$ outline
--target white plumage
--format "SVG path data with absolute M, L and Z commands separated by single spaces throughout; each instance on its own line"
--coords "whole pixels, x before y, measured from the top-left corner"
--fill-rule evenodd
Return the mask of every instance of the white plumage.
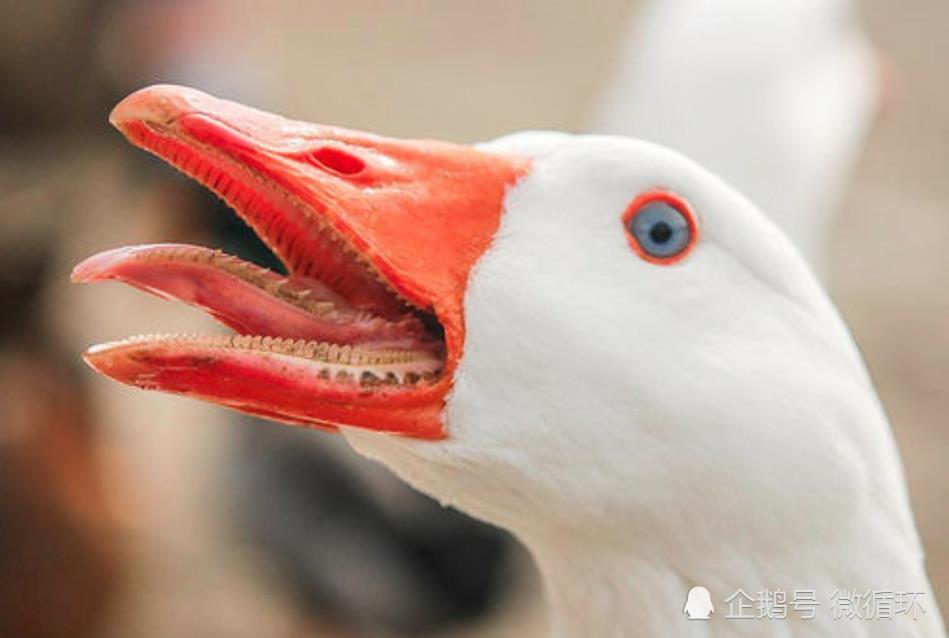
M 943 636 L 942 623 L 929 586 L 892 435 L 860 356 L 837 313 L 789 241 L 747 200 L 690 160 L 651 144 L 621 139 L 528 132 L 489 143 L 487 149 L 532 155 L 533 169 L 508 195 L 499 235 L 473 272 L 466 297 L 467 342 L 446 410 L 447 440 L 432 443 L 348 429 L 345 435 L 359 452 L 383 462 L 416 487 L 475 516 L 512 530 L 531 550 L 546 580 L 553 636 Z M 629 249 L 618 214 L 638 193 L 658 187 L 674 191 L 691 204 L 699 220 L 701 237 L 695 251 L 679 264 L 663 266 L 645 262 Z M 697 584 L 707 587 L 717 601 L 736 590 L 813 589 L 823 606 L 814 620 L 730 621 L 722 614 L 691 624 L 680 615 L 688 591 Z M 922 618 L 872 622 L 833 620 L 829 599 L 835 589 L 919 591 L 928 605 Z

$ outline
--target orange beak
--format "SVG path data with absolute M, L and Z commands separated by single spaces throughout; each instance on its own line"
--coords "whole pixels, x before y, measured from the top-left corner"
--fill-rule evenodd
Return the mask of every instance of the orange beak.
M 527 169 L 530 161 L 440 142 L 396 140 L 344 129 L 293 121 L 180 87 L 155 85 L 132 94 L 115 107 L 110 120 L 131 142 L 155 154 L 216 192 L 248 223 L 286 266 L 287 277 L 205 248 L 164 244 L 117 249 L 93 256 L 74 269 L 73 281 L 120 280 L 150 292 L 199 306 L 241 335 L 210 337 L 141 337 L 90 348 L 84 358 L 96 371 L 126 384 L 192 396 L 286 422 L 326 427 L 351 426 L 423 438 L 445 436 L 441 413 L 465 339 L 463 298 L 471 268 L 488 247 L 499 224 L 506 191 Z

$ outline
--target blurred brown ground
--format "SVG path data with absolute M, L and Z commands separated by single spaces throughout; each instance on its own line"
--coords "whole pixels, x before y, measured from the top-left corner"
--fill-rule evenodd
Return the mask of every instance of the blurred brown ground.
M 181 38 L 192 46 L 183 53 L 205 60 L 206 74 L 196 73 L 192 83 L 213 92 L 227 85 L 213 70 L 226 61 L 257 106 L 304 118 L 399 135 L 480 141 L 519 128 L 577 129 L 606 72 L 631 7 L 626 0 L 608 0 L 591 9 L 580 3 L 494 0 L 447 3 L 435 0 L 401 3 L 280 0 L 263 5 L 245 0 L 207 0 L 191 15 L 211 19 L 220 29 L 205 37 L 199 24 Z M 918 521 L 929 557 L 929 572 L 944 611 L 949 611 L 949 262 L 949 42 L 949 3 L 939 0 L 899 3 L 865 0 L 867 30 L 893 66 L 896 95 L 869 139 L 835 230 L 830 287 L 865 354 L 899 439 Z M 303 636 L 316 631 L 282 591 L 279 579 L 241 543 L 239 525 L 226 505 L 225 464 L 234 434 L 223 411 L 185 400 L 138 392 L 95 378 L 90 383 L 102 433 L 118 456 L 113 489 L 128 507 L 130 577 L 109 624 L 108 636 L 141 638 L 174 636 Z M 0 140 L 0 205 L 7 223 L 0 239 L 3 251 L 16 249 L 24 233 L 47 224 L 60 246 L 46 303 L 54 340 L 63 350 L 77 353 L 88 344 L 140 332 L 200 332 L 214 329 L 201 314 L 117 286 L 69 287 L 67 274 L 73 263 L 92 252 L 115 245 L 195 237 L 188 225 L 188 206 L 172 190 L 144 186 L 140 159 L 108 128 L 104 109 L 80 136 L 39 135 L 29 141 Z M 169 78 L 161 72 L 135 68 L 143 47 L 162 48 L 154 42 L 158 27 L 145 10 L 137 16 L 139 42 L 111 34 L 95 41 L 95 59 L 121 83 L 144 84 Z M 536 582 L 527 578 L 525 593 L 500 613 L 494 635 L 535 635 L 541 620 L 536 608 Z M 51 96 L 62 110 L 70 108 L 68 90 Z

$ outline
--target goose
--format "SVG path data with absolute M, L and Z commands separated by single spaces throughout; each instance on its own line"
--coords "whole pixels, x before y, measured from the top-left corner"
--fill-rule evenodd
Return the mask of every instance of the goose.
M 647 3 L 628 25 L 616 66 L 592 105 L 586 128 L 593 132 L 625 135 L 656 142 L 682 152 L 718 174 L 751 199 L 784 230 L 819 274 L 825 275 L 829 233 L 851 169 L 887 90 L 885 69 L 861 27 L 854 0 L 798 0 L 763 2 L 756 0 L 659 0 Z
M 222 335 L 144 335 L 90 347 L 83 357 L 99 373 L 131 386 L 189 396 L 282 422 L 337 432 L 360 454 L 381 462 L 417 490 L 515 534 L 530 551 L 544 580 L 551 636 L 943 636 L 892 433 L 858 350 L 830 300 L 792 244 L 750 201 L 688 158 L 652 143 L 613 137 L 525 131 L 475 146 L 398 139 L 287 119 L 178 86 L 156 85 L 131 94 L 112 111 L 111 122 L 133 143 L 157 155 L 223 197 L 287 266 L 286 277 L 205 247 L 159 244 L 106 250 L 76 265 L 71 278 L 82 283 L 114 280 L 202 308 L 237 333 Z M 724 600 L 739 591 L 810 591 L 817 604 L 813 617 L 789 612 L 785 619 L 730 619 Z M 910 592 L 921 604 L 884 621 L 840 616 L 833 600 L 843 591 Z M 682 608 L 693 586 L 708 589 L 716 614 L 689 621 Z

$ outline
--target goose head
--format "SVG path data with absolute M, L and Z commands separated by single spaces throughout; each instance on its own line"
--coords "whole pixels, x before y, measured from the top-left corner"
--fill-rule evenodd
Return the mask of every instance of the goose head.
M 73 274 L 81 282 L 115 279 L 200 306 L 244 336 L 135 338 L 92 348 L 85 358 L 100 373 L 135 386 L 187 395 L 287 422 L 338 430 L 357 449 L 441 501 L 513 531 L 531 547 L 549 581 L 591 582 L 620 565 L 600 603 L 646 580 L 670 595 L 668 618 L 675 618 L 690 587 L 701 584 L 716 594 L 743 586 L 860 587 L 870 582 L 892 588 L 923 586 L 921 560 L 891 435 L 862 362 L 841 320 L 793 246 L 749 201 L 688 159 L 656 145 L 627 139 L 547 133 L 520 133 L 475 147 L 397 140 L 287 120 L 177 87 L 160 86 L 134 94 L 117 107 L 112 120 L 125 135 L 217 191 L 256 230 L 288 267 L 284 277 L 206 249 L 161 245 L 113 250 L 88 259 Z M 874 568 L 838 557 L 859 550 L 878 554 Z M 836 568 L 818 578 L 816 567 L 830 563 Z M 767 561 L 757 559 L 776 540 Z
M 746 200 L 696 164 L 661 147 L 626 139 L 526 132 L 481 146 L 484 151 L 531 158 L 530 170 L 507 192 L 498 231 L 470 275 L 463 299 L 467 335 L 443 414 L 446 437 L 435 445 L 347 430 L 345 436 L 363 453 L 379 458 L 425 491 L 509 527 L 528 521 L 546 527 L 573 524 L 619 529 L 657 508 L 668 512 L 669 498 L 680 497 L 684 515 L 707 508 L 739 517 L 754 505 L 749 499 L 774 497 L 788 489 L 789 477 L 815 490 L 828 477 L 807 471 L 811 467 L 841 467 L 840 481 L 853 482 L 849 434 L 832 422 L 829 411 L 835 395 L 873 397 L 852 343 L 810 272 L 781 233 Z M 748 493 L 739 484 L 762 473 L 775 477 L 773 486 Z

